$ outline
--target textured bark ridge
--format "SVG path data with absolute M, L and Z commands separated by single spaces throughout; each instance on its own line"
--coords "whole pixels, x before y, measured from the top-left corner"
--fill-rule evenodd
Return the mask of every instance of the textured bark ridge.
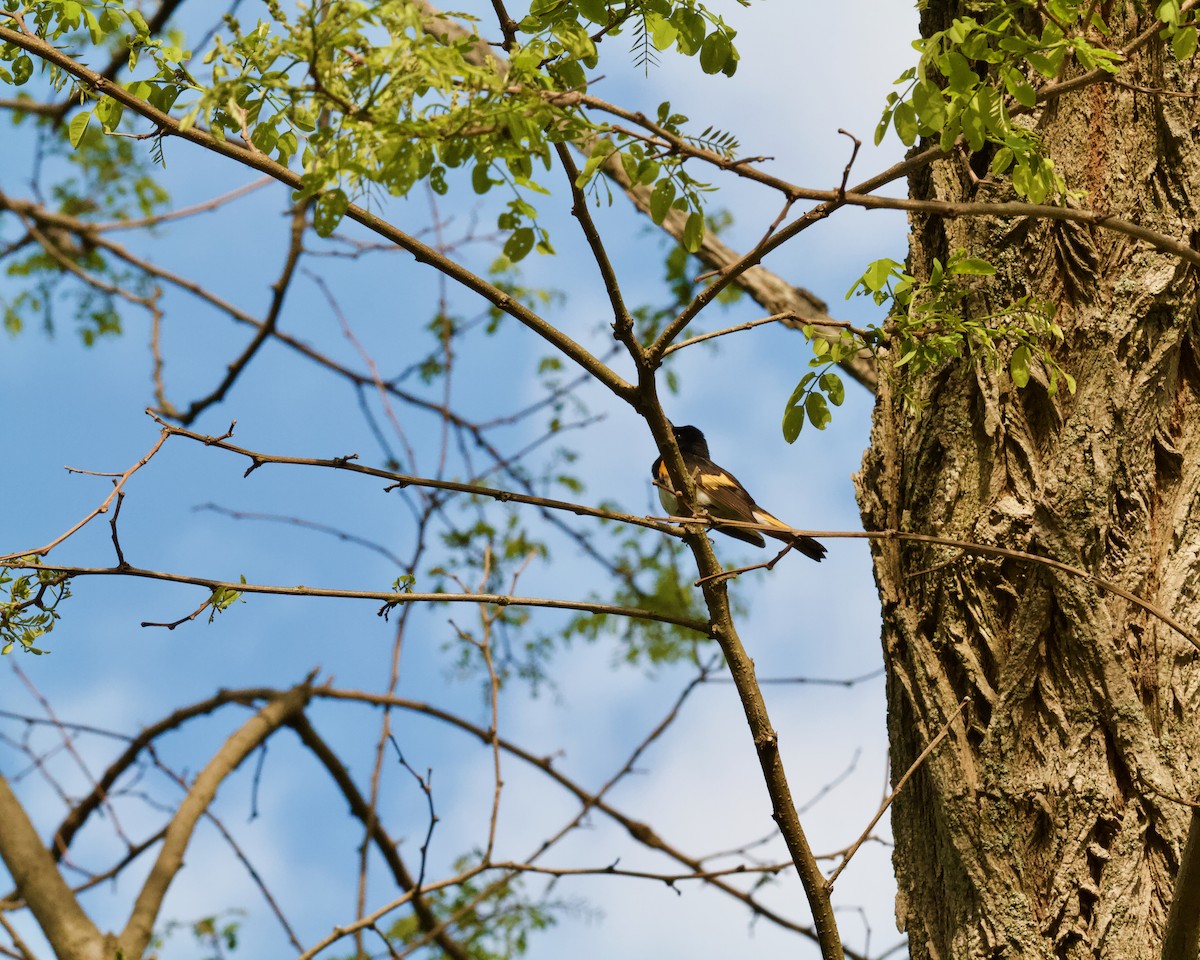
M 1141 958 L 1157 956 L 1191 810 L 1155 792 L 1200 798 L 1200 671 L 1192 645 L 1146 612 L 1083 581 L 1029 563 L 964 556 L 945 548 L 887 541 L 875 545 L 875 570 L 883 606 L 893 772 L 898 777 L 968 696 L 964 718 L 899 797 L 893 810 L 899 922 L 911 935 L 913 958 Z M 1067 339 L 1058 356 L 1078 382 L 1078 394 L 1047 395 L 1044 379 L 1019 392 L 1006 374 L 965 358 L 916 388 L 926 401 L 916 414 L 902 409 L 895 380 L 882 375 L 871 442 L 857 486 L 867 529 L 895 528 L 1026 550 L 1078 566 L 1122 585 L 1191 626 L 1200 623 L 1200 370 L 1196 272 L 1164 254 L 1106 231 L 1039 222 L 915 218 L 912 225 L 912 272 L 926 277 L 932 260 L 961 247 L 996 264 L 1001 273 L 977 306 L 985 311 L 1028 292 L 1055 301 Z M 1104 83 L 1067 95 L 1037 115 L 1051 157 L 1088 208 L 1132 219 L 1196 246 L 1200 187 L 1200 107 L 1195 99 L 1150 95 Z M 1196 63 L 1178 64 L 1154 44 L 1135 55 L 1123 80 L 1143 86 L 1196 93 L 1200 88 Z M 910 185 L 914 196 L 951 200 L 1010 197 L 995 187 L 975 185 L 961 158 L 943 162 Z M 1108 12 L 1110 24 L 1132 31 L 1150 23 Z M 926 18 L 952 13 L 945 2 L 928 4 Z

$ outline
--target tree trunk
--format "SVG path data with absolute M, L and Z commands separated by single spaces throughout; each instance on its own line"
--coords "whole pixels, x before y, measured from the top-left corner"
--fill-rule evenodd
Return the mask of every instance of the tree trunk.
M 873 551 L 882 603 L 893 776 L 899 777 L 967 697 L 963 718 L 897 798 L 893 811 L 898 922 L 910 933 L 913 958 L 1142 958 L 1158 955 L 1192 811 L 1162 794 L 1200 798 L 1200 680 L 1194 647 L 1154 615 L 1088 582 L 1030 562 L 982 558 L 923 544 L 879 540 Z M 1027 293 L 1054 301 L 1067 339 L 1056 354 L 1079 388 L 1050 397 L 1043 378 L 1018 391 L 1006 372 L 967 357 L 914 385 L 882 374 L 870 447 L 857 485 L 866 529 L 895 528 L 1024 550 L 1071 564 L 1125 587 L 1190 627 L 1200 622 L 1200 380 L 1195 270 L 1120 234 L 1056 223 L 913 217 L 910 271 L 920 278 L 958 247 L 990 260 L 1000 271 L 972 307 L 987 312 Z M 1200 196 L 1200 111 L 1196 101 L 1097 83 L 1038 107 L 1047 152 L 1086 207 L 1139 222 L 1196 246 Z M 951 200 L 1014 199 L 1001 186 L 977 185 L 961 156 L 940 162 L 910 184 L 914 197 Z M 1156 40 L 1134 54 L 1120 77 L 1128 84 L 1197 93 L 1197 62 L 1176 63 Z M 1153 21 L 1105 4 L 1117 47 Z M 923 31 L 942 28 L 958 7 L 943 0 L 925 5 Z M 924 402 L 914 413 L 899 401 L 901 385 L 915 389 Z

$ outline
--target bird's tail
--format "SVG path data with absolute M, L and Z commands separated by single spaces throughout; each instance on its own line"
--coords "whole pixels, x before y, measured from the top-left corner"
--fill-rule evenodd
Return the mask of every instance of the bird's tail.
M 815 561 L 820 562 L 827 554 L 827 548 L 812 537 L 794 534 L 791 527 L 760 508 L 755 507 L 754 515 L 757 522 L 777 529 L 762 531 L 768 535 L 785 542 L 791 542 L 795 549 Z

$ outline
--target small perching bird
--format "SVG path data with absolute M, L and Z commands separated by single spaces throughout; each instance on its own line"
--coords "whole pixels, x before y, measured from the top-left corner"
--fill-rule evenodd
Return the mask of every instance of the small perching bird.
M 759 506 L 735 477 L 710 459 L 708 445 L 702 432 L 693 425 L 672 427 L 684 462 L 696 486 L 697 505 L 715 520 L 725 519 L 758 524 L 776 529 L 759 530 L 716 523 L 713 527 L 720 532 L 761 548 L 766 545 L 763 533 L 787 543 L 815 561 L 821 561 L 828 552 L 823 545 L 811 537 L 794 534 L 790 527 Z M 663 460 L 660 456 L 650 468 L 664 508 L 672 515 L 677 515 L 679 504 Z

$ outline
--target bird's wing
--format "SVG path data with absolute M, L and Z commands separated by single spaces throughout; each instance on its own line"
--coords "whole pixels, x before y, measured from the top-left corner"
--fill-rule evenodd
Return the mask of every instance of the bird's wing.
M 711 462 L 701 462 L 696 465 L 697 479 L 697 496 L 700 504 L 714 520 L 727 519 L 749 522 L 763 522 L 756 517 L 755 510 L 763 513 L 749 494 L 731 474 Z M 714 528 L 727 535 L 759 547 L 765 546 L 765 541 L 761 533 L 752 529 L 716 524 Z

